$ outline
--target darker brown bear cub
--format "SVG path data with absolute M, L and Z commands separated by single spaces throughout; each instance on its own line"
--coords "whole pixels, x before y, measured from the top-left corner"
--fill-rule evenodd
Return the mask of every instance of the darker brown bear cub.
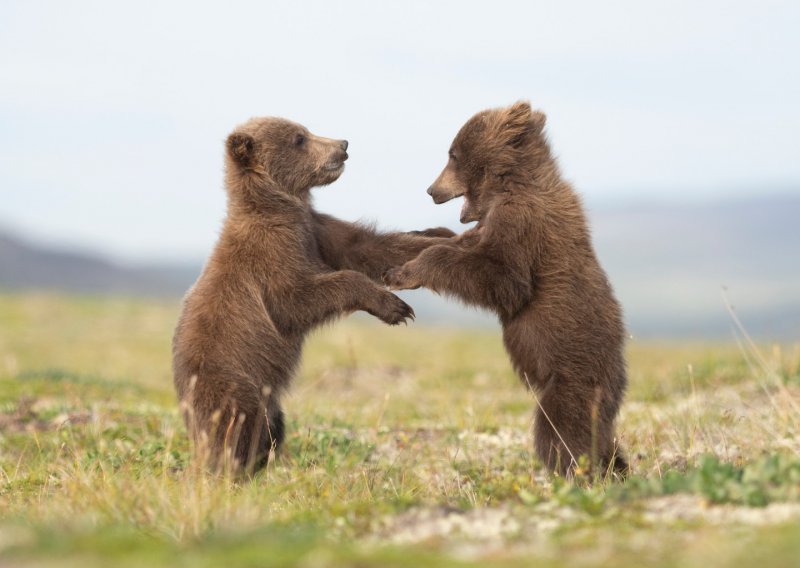
M 504 343 L 516 371 L 525 383 L 538 393 L 539 405 L 534 426 L 536 452 L 547 466 L 564 474 L 573 473 L 578 457 L 588 455 L 593 465 L 625 474 L 629 468 L 616 445 L 613 426 L 626 388 L 626 371 L 623 351 L 625 334 L 619 305 L 606 276 L 597 261 L 579 197 L 561 176 L 543 132 L 545 115 L 531 110 L 529 103 L 520 102 L 508 108 L 479 112 L 462 127 L 450 147 L 448 164 L 429 190 L 436 204 L 464 195 L 461 222 L 477 221 L 477 225 L 449 243 L 430 247 L 415 259 L 386 273 L 385 280 L 394 289 L 428 288 L 495 311 L 502 323 Z
M 227 140 L 226 165 L 227 217 L 218 242 L 197 283 L 187 295 L 173 341 L 174 380 L 196 448 L 202 449 L 212 468 L 230 467 L 235 471 L 252 471 L 266 464 L 270 451 L 279 446 L 284 436 L 284 418 L 280 402 L 299 361 L 304 338 L 312 328 L 341 315 L 361 309 L 392 325 L 413 317 L 413 311 L 407 304 L 376 282 L 385 270 L 415 257 L 423 248 L 446 239 L 399 233 L 379 234 L 373 228 L 347 223 L 313 211 L 309 189 L 334 182 L 343 172 L 348 142 L 317 137 L 300 125 L 278 118 L 255 118 L 236 129 Z M 445 237 L 453 234 L 441 228 L 428 233 Z

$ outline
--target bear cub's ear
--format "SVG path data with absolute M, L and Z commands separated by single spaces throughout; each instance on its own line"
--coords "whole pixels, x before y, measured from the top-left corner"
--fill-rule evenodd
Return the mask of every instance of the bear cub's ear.
M 241 133 L 233 133 L 229 135 L 226 144 L 227 152 L 233 160 L 243 166 L 251 165 L 254 156 L 255 140 L 249 135 Z
M 537 134 L 541 133 L 543 131 L 546 121 L 546 116 L 543 112 L 539 111 L 532 111 L 530 120 L 531 124 L 531 128 L 534 133 Z
M 541 133 L 544 127 L 546 120 L 545 114 L 539 111 L 532 111 L 530 104 L 526 101 L 519 101 L 507 109 L 504 124 L 507 143 L 516 148 L 523 146 L 530 135 L 537 135 Z

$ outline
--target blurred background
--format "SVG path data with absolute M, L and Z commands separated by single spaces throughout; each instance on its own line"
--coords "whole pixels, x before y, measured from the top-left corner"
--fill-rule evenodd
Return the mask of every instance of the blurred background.
M 436 207 L 424 192 L 444 164 L 451 139 L 463 122 L 478 110 L 527 98 L 548 115 L 548 132 L 564 173 L 584 198 L 600 258 L 624 306 L 633 337 L 730 338 L 732 321 L 723 301 L 724 289 L 749 332 L 764 339 L 800 338 L 800 104 L 800 2 L 400 2 L 2 2 L 0 10 L 0 289 L 159 297 L 176 303 L 198 274 L 224 219 L 223 140 L 236 124 L 256 115 L 279 115 L 301 122 L 318 134 L 350 140 L 350 161 L 339 183 L 314 191 L 317 208 L 349 220 L 368 219 L 389 230 L 445 225 L 458 230 L 459 200 Z M 421 291 L 409 294 L 422 324 L 496 327 L 493 317 Z

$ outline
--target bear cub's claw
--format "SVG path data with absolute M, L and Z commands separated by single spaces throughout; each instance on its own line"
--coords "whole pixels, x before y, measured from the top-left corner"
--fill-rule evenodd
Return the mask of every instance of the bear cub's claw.
M 408 324 L 407 319 L 415 320 L 415 315 L 414 310 L 405 302 L 394 294 L 389 293 L 385 303 L 384 308 L 380 313 L 376 314 L 381 320 L 390 325 L 396 325 L 400 323 Z

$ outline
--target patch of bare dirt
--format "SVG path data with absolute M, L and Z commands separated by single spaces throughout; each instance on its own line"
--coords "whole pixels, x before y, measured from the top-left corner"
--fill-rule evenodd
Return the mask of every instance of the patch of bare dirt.
M 69 412 L 61 412 L 53 416 L 47 416 L 52 406 L 52 402 L 45 399 L 27 398 L 21 398 L 12 412 L 0 413 L 0 432 L 31 432 L 57 430 L 67 425 L 84 424 L 89 422 L 92 418 L 91 413 L 85 410 Z

